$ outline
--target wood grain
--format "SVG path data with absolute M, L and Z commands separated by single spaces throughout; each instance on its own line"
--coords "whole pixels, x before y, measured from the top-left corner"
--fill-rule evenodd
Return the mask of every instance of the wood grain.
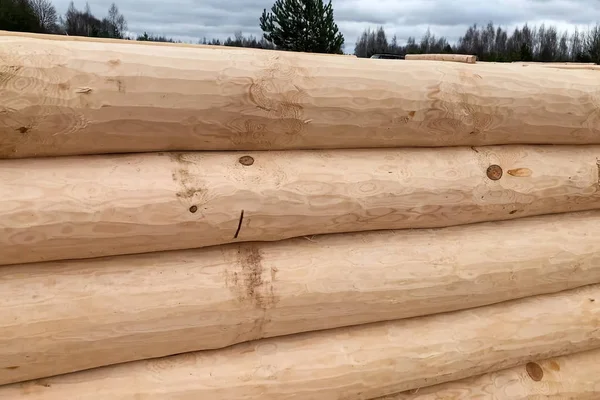
M 62 400 L 76 396 L 77 400 L 113 399 L 176 400 L 210 399 L 215 400 L 287 400 L 296 399 L 317 400 L 368 399 L 508 368 L 536 359 L 549 358 L 600 347 L 600 284 L 549 295 L 542 295 L 478 308 L 404 320 L 293 335 L 244 343 L 226 348 L 121 364 L 23 383 L 0 386 L 0 400 Z
M 539 361 L 532 361 L 520 366 L 466 379 L 413 390 L 403 393 L 379 398 L 379 400 L 462 400 L 483 399 L 506 400 L 597 400 L 600 396 L 600 349 L 597 349 Z
M 292 149 L 523 144 L 600 144 L 600 86 L 596 70 L 533 69 L 511 64 L 470 64 L 421 60 L 397 62 L 351 57 L 189 45 L 159 45 L 128 41 L 115 41 L 0 32 L 0 158 L 134 152 L 208 150 L 277 150 Z
M 0 160 L 0 265 L 193 248 L 236 242 L 277 240 L 307 235 L 387 229 L 439 227 L 560 212 L 600 209 L 599 165 L 600 146 L 492 146 L 483 148 L 399 149 L 328 150 L 315 151 L 163 153 Z
M 593 63 L 581 63 L 559 62 L 514 62 L 514 64 L 519 65 L 525 67 L 531 67 L 529 66 L 547 68 L 566 69 L 570 70 L 574 69 L 585 70 L 593 70 L 600 71 L 600 65 Z
M 452 54 L 405 54 L 405 60 L 420 60 L 443 61 L 448 61 L 466 63 L 472 64 L 476 63 L 477 59 L 477 55 Z
M 6 266 L 0 269 L 0 321 L 7 321 L 0 326 L 0 384 L 45 377 L 110 364 L 220 347 L 260 338 L 446 312 L 528 296 L 559 291 L 600 282 L 600 212 L 581 212 L 439 229 L 403 230 L 317 236 L 309 240 L 303 238 L 267 243 L 234 244 L 194 250 L 156 253 L 100 259 Z

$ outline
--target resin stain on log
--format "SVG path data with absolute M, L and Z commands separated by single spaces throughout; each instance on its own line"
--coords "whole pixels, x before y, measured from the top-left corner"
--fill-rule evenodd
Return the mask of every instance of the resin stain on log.
M 175 180 L 181 184 L 181 189 L 176 193 L 177 197 L 185 199 L 191 199 L 197 194 L 201 194 L 203 191 L 203 189 L 189 186 L 191 183 L 190 175 L 188 171 L 184 169 L 180 169 L 175 176 Z
M 108 83 L 114 83 L 119 93 L 126 93 L 126 88 L 125 84 L 122 79 L 118 78 L 107 78 L 104 80 Z
M 190 199 L 194 197 L 198 193 L 202 193 L 203 189 L 194 187 L 191 186 L 192 182 L 190 175 L 187 169 L 181 168 L 176 171 L 178 172 L 172 174 L 173 179 L 180 184 L 181 188 L 177 193 L 177 197 L 186 199 Z
M 261 261 L 262 259 L 259 249 L 255 246 L 244 246 L 246 247 L 240 250 L 239 255 L 244 277 L 244 287 L 247 299 L 251 299 L 255 305 L 261 308 L 264 308 L 264 300 L 262 294 L 260 294 L 260 288 L 264 282 L 262 278 L 263 270 Z
M 531 169 L 527 168 L 517 168 L 515 169 L 511 169 L 507 171 L 508 174 L 515 177 L 528 177 L 532 176 L 533 171 Z
M 276 304 L 277 300 L 273 283 L 275 280 L 277 268 L 268 268 L 267 272 L 264 266 L 260 247 L 250 243 L 243 243 L 238 247 L 235 265 L 235 270 L 226 271 L 225 276 L 225 282 L 227 287 L 234 292 L 239 302 L 249 304 L 258 309 L 266 310 Z
M 186 159 L 182 153 L 168 153 L 169 157 L 177 166 L 171 174 L 172 180 L 177 183 L 179 187 L 176 196 L 181 199 L 190 200 L 194 198 L 198 195 L 201 197 L 207 191 L 198 184 L 191 173 L 189 171 L 189 166 L 193 164 L 192 162 Z M 193 214 L 192 208 L 195 207 L 197 211 L 197 205 L 189 205 L 189 209 Z

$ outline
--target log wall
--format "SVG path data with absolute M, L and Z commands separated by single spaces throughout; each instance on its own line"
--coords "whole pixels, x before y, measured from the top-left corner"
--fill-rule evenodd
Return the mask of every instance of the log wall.
M 273 242 L 226 245 L 194 250 L 0 267 L 0 321 L 7 321 L 0 326 L 0 384 L 38 378 L 106 365 L 199 350 L 219 348 L 250 340 L 387 320 L 401 319 L 486 305 L 517 298 L 561 291 L 593 283 L 600 283 L 600 212 L 585 212 L 430 230 L 407 230 L 329 235 Z
M 477 396 L 554 396 L 588 398 L 600 391 L 597 367 L 589 365 L 600 347 L 600 85 L 595 66 L 571 64 L 474 63 L 474 57 L 427 55 L 398 60 L 377 60 L 329 55 L 0 32 L 0 400 L 129 399 L 294 400 L 369 399 L 385 396 L 400 399 Z M 531 381 L 553 388 L 545 391 Z
M 0 386 L 0 400 L 64 400 L 76 394 L 79 400 L 129 400 L 134 398 L 192 400 L 207 398 L 214 400 L 281 400 L 296 399 L 327 400 L 342 398 L 364 400 L 513 367 L 535 359 L 549 358 L 600 347 L 600 285 L 594 285 L 555 294 L 544 295 L 478 308 L 424 317 L 260 340 L 213 351 L 191 353 L 159 359 L 139 361 L 17 384 Z

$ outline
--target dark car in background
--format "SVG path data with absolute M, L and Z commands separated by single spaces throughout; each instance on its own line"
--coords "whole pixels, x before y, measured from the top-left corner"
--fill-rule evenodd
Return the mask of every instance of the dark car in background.
M 370 57 L 370 58 L 375 59 L 404 59 L 404 56 L 400 55 L 390 54 L 375 54 Z

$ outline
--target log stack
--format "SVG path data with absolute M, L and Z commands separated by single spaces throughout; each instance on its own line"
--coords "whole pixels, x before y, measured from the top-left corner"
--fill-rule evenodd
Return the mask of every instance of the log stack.
M 377 60 L 338 56 L 202 46 L 159 44 L 0 32 L 0 42 L 0 354 L 0 400 L 116 399 L 315 400 L 526 398 L 539 394 L 580 399 L 600 398 L 600 146 L 600 82 L 594 69 L 552 68 L 545 65 L 495 64 L 436 59 Z

